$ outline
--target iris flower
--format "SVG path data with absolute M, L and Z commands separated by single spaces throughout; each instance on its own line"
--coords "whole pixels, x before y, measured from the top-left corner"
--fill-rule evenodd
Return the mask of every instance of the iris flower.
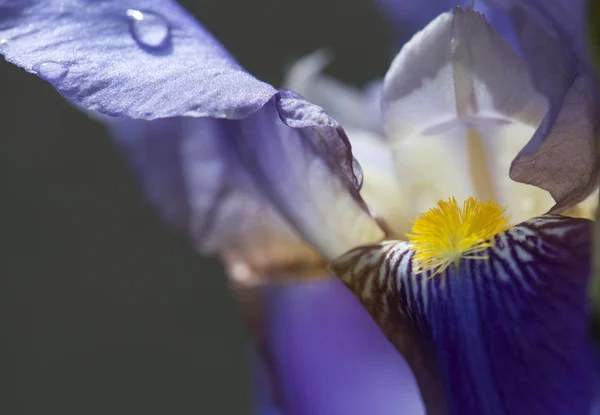
M 469 6 L 442 13 L 402 47 L 382 82 L 362 94 L 318 74 L 324 60 L 322 53 L 306 58 L 292 70 L 287 83 L 325 106 L 348 130 L 317 105 L 286 89 L 277 89 L 250 76 L 209 33 L 176 4 L 169 1 L 0 0 L 0 51 L 7 60 L 47 80 L 65 97 L 106 124 L 120 148 L 130 160 L 145 193 L 167 223 L 186 234 L 200 253 L 220 255 L 243 304 L 269 376 L 265 382 L 277 406 L 286 414 L 410 414 L 422 412 L 404 357 L 414 373 L 428 414 L 588 414 L 592 404 L 595 373 L 587 332 L 586 286 L 590 271 L 591 221 L 559 214 L 589 215 L 587 205 L 580 205 L 596 188 L 597 164 L 593 141 L 597 131 L 597 80 L 588 61 L 583 34 L 584 1 L 491 0 L 481 14 Z M 389 17 L 401 19 L 404 1 L 381 1 Z M 327 263 L 343 282 L 330 276 Z

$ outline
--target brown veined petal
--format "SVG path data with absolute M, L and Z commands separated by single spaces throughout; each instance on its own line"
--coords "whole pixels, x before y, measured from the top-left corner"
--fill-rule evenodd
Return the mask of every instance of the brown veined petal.
M 586 290 L 590 272 L 592 229 L 592 221 L 558 216 L 542 216 L 522 223 L 495 236 L 495 246 L 482 253 L 490 259 L 462 259 L 458 268 L 450 266 L 442 274 L 434 275 L 432 271 L 416 274 L 412 264 L 413 252 L 409 243 L 390 241 L 353 250 L 333 262 L 331 268 L 360 299 L 390 339 L 413 367 L 428 409 L 433 414 L 489 415 L 574 414 L 588 415 L 591 407 L 596 378 L 596 371 L 588 337 L 588 308 Z

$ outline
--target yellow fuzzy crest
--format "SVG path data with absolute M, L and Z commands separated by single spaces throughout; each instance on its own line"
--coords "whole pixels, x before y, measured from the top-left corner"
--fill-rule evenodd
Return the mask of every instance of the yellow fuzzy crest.
M 442 272 L 453 262 L 457 268 L 461 259 L 487 259 L 487 256 L 477 254 L 494 245 L 494 235 L 509 228 L 509 219 L 506 215 L 506 208 L 502 208 L 494 201 L 483 202 L 472 197 L 465 201 L 461 209 L 453 196 L 447 201 L 439 201 L 436 207 L 430 209 L 413 222 L 412 233 L 407 235 L 415 253 L 413 260 L 417 273 L 436 269 L 435 275 Z

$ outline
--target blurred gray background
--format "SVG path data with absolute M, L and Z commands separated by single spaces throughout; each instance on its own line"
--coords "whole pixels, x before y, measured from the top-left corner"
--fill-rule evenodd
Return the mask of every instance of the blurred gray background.
M 115 150 L 101 126 L 74 110 L 47 83 L 1 60 L 0 65 L 0 187 L 2 197 L 0 207 L 0 288 L 2 351 L 0 355 L 0 413 L 5 414 L 237 414 L 250 413 L 251 394 L 249 357 L 250 343 L 234 300 L 227 289 L 222 267 L 217 261 L 200 257 L 176 234 L 165 227 L 140 195 L 123 159 Z M 327 72 L 357 86 L 384 75 L 388 62 L 391 39 L 370 0 L 190 0 L 180 2 L 213 32 L 252 74 L 277 86 L 287 65 L 297 58 L 322 47 L 330 47 L 336 59 Z

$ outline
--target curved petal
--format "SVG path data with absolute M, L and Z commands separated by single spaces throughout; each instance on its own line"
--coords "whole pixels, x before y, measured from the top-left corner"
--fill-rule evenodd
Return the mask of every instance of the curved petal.
M 176 118 L 151 121 L 108 119 L 117 141 L 132 162 L 144 190 L 169 224 L 187 233 L 199 250 L 206 253 L 222 253 L 236 276 L 248 282 L 263 274 L 266 268 L 317 267 L 321 265 L 320 255 L 299 237 L 296 229 L 326 257 L 338 255 L 364 241 L 378 241 L 383 235 L 375 222 L 366 212 L 354 186 L 340 170 L 336 156 L 326 140 L 335 138 L 336 128 L 288 128 L 274 106 L 283 104 L 271 103 L 244 120 L 218 120 L 207 118 Z M 288 118 L 287 123 L 301 123 L 305 121 Z
M 229 268 L 230 276 L 240 283 L 247 285 L 262 282 L 265 269 L 292 268 L 322 268 L 322 260 L 319 254 L 298 236 L 292 227 L 261 192 L 252 176 L 244 167 L 228 141 L 226 121 L 207 118 L 171 118 L 151 121 L 115 119 L 105 119 L 116 141 L 133 166 L 143 191 L 165 221 L 174 228 L 187 234 L 194 246 L 201 252 L 207 254 L 221 254 Z
M 280 99 L 272 105 L 277 108 L 277 116 L 273 116 L 268 106 L 254 116 L 246 118 L 243 123 L 228 123 L 228 136 L 232 145 L 243 164 L 251 173 L 262 190 L 281 210 L 302 236 L 315 247 L 328 260 L 350 249 L 367 241 L 381 240 L 385 235 L 370 215 L 355 186 L 362 179 L 347 176 L 353 172 L 352 166 L 342 164 L 352 157 L 349 148 L 338 148 L 336 139 L 347 139 L 341 127 L 319 108 L 312 105 L 291 92 L 281 91 Z
M 338 255 L 356 245 L 381 238 L 383 234 L 369 214 L 356 189 L 358 172 L 344 130 L 320 108 L 287 91 L 279 91 L 247 74 L 210 35 L 175 3 L 167 1 L 96 1 L 92 4 L 84 0 L 30 1 L 4 3 L 0 20 L 0 52 L 10 61 L 43 77 L 79 107 L 109 115 L 128 118 L 157 118 L 187 116 L 194 119 L 176 118 L 153 123 L 130 122 L 118 131 L 119 141 L 133 159 L 146 190 L 168 220 L 189 233 L 202 249 L 252 258 L 262 265 L 270 257 L 265 252 L 278 249 L 277 238 L 283 235 L 285 242 L 277 255 L 289 261 L 290 247 L 302 245 L 286 223 L 291 225 L 326 258 Z M 269 206 L 276 206 L 284 220 Z M 304 246 L 301 251 L 313 252 Z
M 385 78 L 383 92 L 383 111 L 386 129 L 393 148 L 398 175 L 415 202 L 423 198 L 425 208 L 408 207 L 414 218 L 438 200 L 453 196 L 464 198 L 473 194 L 484 200 L 492 199 L 515 202 L 510 196 L 515 190 L 526 194 L 526 199 L 509 206 L 517 221 L 546 212 L 552 205 L 543 191 L 508 181 L 508 167 L 523 145 L 529 140 L 547 112 L 546 100 L 534 90 L 529 78 L 526 64 L 504 39 L 498 35 L 481 14 L 472 10 L 457 8 L 441 15 L 405 45 L 392 64 Z
M 332 263 L 332 268 L 359 297 L 395 345 L 407 358 L 414 370 L 423 393 L 433 393 L 426 402 L 433 409 L 432 413 L 510 415 L 529 414 L 588 414 L 593 400 L 596 371 L 588 336 L 588 311 L 586 291 L 591 265 L 592 221 L 555 216 L 544 216 L 525 222 L 497 235 L 495 246 L 482 253 L 490 259 L 463 259 L 457 269 L 451 266 L 441 274 L 432 276 L 432 270 L 417 275 L 412 268 L 413 253 L 408 243 L 391 241 L 370 247 L 358 248 Z M 426 367 L 427 361 L 436 367 Z
M 489 8 L 483 1 L 466 0 L 462 1 L 458 0 L 432 0 L 425 2 L 414 0 L 374 0 L 380 10 L 383 18 L 390 23 L 397 36 L 396 45 L 399 49 L 416 32 L 424 28 L 438 15 L 451 9 L 456 6 L 469 7 L 484 14 L 488 20 L 500 34 L 503 38 L 512 44 L 516 44 L 513 24 L 507 14 L 497 9 Z
M 382 103 L 385 128 L 391 139 L 396 141 L 417 135 L 437 135 L 455 126 L 470 128 L 493 125 L 500 127 L 515 122 L 538 126 L 547 109 L 543 97 L 536 93 L 530 83 L 526 66 L 515 51 L 494 30 L 486 21 L 483 15 L 470 9 L 456 8 L 452 11 L 442 14 L 416 35 L 403 48 L 394 60 L 384 80 Z
M 382 82 L 373 82 L 361 91 L 322 74 L 322 70 L 330 62 L 330 56 L 325 50 L 319 50 L 298 60 L 287 73 L 283 86 L 297 92 L 309 100 L 321 106 L 345 125 L 354 155 L 362 167 L 363 175 L 363 184 L 360 192 L 374 216 L 385 221 L 389 233 L 400 236 L 408 230 L 411 218 L 406 215 L 401 203 L 402 199 L 401 189 L 396 176 L 390 147 L 382 136 L 382 123 L 380 106 Z
M 381 136 L 363 131 L 349 129 L 348 134 L 352 147 L 353 153 L 361 165 L 363 173 L 363 183 L 360 193 L 367 204 L 372 215 L 385 225 L 387 233 L 395 238 L 402 239 L 412 226 L 413 217 L 409 216 L 409 210 L 406 205 L 411 203 L 413 196 L 403 190 L 402 182 L 397 175 L 391 147 Z
M 293 415 L 328 415 L 335 414 L 358 415 L 370 414 L 387 415 L 418 415 L 424 413 L 414 378 L 406 363 L 377 327 L 375 323 L 353 295 L 336 277 L 325 280 L 269 287 L 269 316 L 270 346 L 284 398 L 283 413 Z
M 485 20 L 484 16 L 471 9 L 458 9 L 441 15 L 405 45 L 392 64 L 385 78 L 383 93 L 383 110 L 386 129 L 393 148 L 402 193 L 412 195 L 403 209 L 412 218 L 425 211 L 438 200 L 453 196 L 463 199 L 472 194 L 484 200 L 494 199 L 507 206 L 514 224 L 552 209 L 554 202 L 545 190 L 509 180 L 510 167 L 528 169 L 527 165 L 513 160 L 532 137 L 548 111 L 547 100 L 536 91 L 530 79 L 527 65 L 511 47 Z M 571 159 L 536 177 L 540 180 L 576 185 L 582 177 L 579 170 L 594 153 L 586 137 L 576 136 L 565 141 L 561 146 L 568 145 Z M 574 96 L 563 116 L 570 116 L 571 123 L 562 128 L 562 137 L 587 129 L 581 103 Z M 550 140 L 543 146 L 554 146 L 554 141 Z M 542 157 L 536 153 L 533 158 Z
M 536 88 L 549 99 L 550 109 L 543 122 L 530 142 L 517 157 L 511 169 L 511 177 L 518 181 L 535 185 L 548 190 L 556 201 L 556 210 L 581 201 L 594 190 L 597 184 L 598 164 L 593 140 L 599 129 L 598 111 L 600 93 L 596 76 L 589 61 L 585 33 L 586 0 L 578 0 L 567 2 L 556 0 L 486 0 L 491 5 L 507 11 L 515 23 L 516 34 L 532 75 Z
M 253 384 L 254 390 L 253 399 L 254 397 L 254 410 L 251 414 L 258 415 L 282 415 L 280 409 L 277 408 L 270 396 L 268 380 L 266 376 L 266 370 L 265 366 L 261 360 L 259 353 L 255 351 L 252 357 Z
M 296 92 L 308 100 L 322 107 L 337 120 L 348 128 L 357 129 L 377 133 L 382 133 L 382 124 L 380 104 L 381 88 L 381 82 L 377 81 L 370 84 L 362 91 L 322 74 L 323 70 L 332 59 L 325 50 L 318 50 L 296 61 L 287 72 L 282 87 Z
M 241 118 L 259 109 L 276 94 L 276 89 L 247 74 L 216 40 L 174 1 L 105 0 L 91 2 L 84 0 L 58 0 L 42 1 L 28 0 L 4 2 L 0 15 L 0 51 L 8 61 L 42 77 L 54 85 L 57 90 L 77 104 L 113 116 L 152 119 L 186 114 L 230 118 Z

